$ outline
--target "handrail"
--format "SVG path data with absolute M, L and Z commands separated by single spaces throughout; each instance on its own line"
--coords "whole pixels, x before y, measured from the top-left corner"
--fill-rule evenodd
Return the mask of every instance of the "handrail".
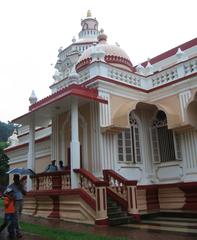
M 33 186 L 33 191 L 41 191 L 59 189 L 65 190 L 66 189 L 70 189 L 71 187 L 70 170 L 68 169 L 64 170 L 66 171 L 49 172 L 45 172 L 39 173 L 34 176 L 30 177 L 32 178 Z
M 128 213 L 130 214 L 134 214 L 138 213 L 137 206 L 136 190 L 137 182 L 136 180 L 128 180 L 112 170 L 103 170 L 104 180 L 107 181 L 109 186 L 107 190 L 110 195 L 113 199 L 121 204 L 122 207 L 127 208 Z
M 124 185 L 128 186 L 129 185 L 137 185 L 137 181 L 135 180 L 129 180 L 120 175 L 116 172 L 112 170 L 103 170 L 104 180 L 108 182 L 109 184 L 110 182 L 110 177 L 114 178 L 116 180 Z
M 84 169 L 80 168 L 81 169 L 74 169 L 74 172 L 79 174 L 83 176 L 93 183 L 95 186 L 107 186 L 107 182 L 105 181 L 103 181 L 94 176 L 92 173 Z

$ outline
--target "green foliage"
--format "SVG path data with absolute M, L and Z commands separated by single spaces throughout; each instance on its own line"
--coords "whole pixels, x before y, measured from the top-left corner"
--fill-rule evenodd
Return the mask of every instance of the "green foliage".
M 23 230 L 26 232 L 39 235 L 40 236 L 47 237 L 48 239 L 59 240 L 66 240 L 64 239 L 71 240 L 78 240 L 76 239 L 85 240 L 127 240 L 127 238 L 113 237 L 108 237 L 96 235 L 92 233 L 73 232 L 60 229 L 51 228 L 46 226 L 34 224 L 26 223 L 23 222 L 21 225 Z
M 7 172 L 9 168 L 8 163 L 9 158 L 8 157 L 4 152 L 4 148 L 5 148 L 9 145 L 5 142 L 0 142 L 0 173 L 1 175 L 6 173 Z
M 5 142 L 7 141 L 9 136 L 11 136 L 14 130 L 14 129 L 18 129 L 18 125 L 14 124 L 10 122 L 6 123 L 0 121 L 0 142 Z
M 95 233 L 75 232 L 68 231 L 61 229 L 48 227 L 48 226 L 41 225 L 24 222 L 21 223 L 22 231 L 23 231 L 30 234 L 34 234 L 35 235 L 44 237 L 48 239 L 59 240 L 84 240 L 128 240 L 128 238 L 122 237 L 108 237 L 99 235 L 95 235 Z M 2 219 L 1 220 L 0 223 L 1 225 Z

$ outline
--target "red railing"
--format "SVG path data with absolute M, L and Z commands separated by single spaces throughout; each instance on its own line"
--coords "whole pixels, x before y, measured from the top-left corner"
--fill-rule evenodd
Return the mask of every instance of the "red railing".
M 108 221 L 107 210 L 107 195 L 106 191 L 107 187 L 107 182 L 101 180 L 96 177 L 91 173 L 84 169 L 75 169 L 74 172 L 78 174 L 79 179 L 80 191 L 86 195 L 81 195 L 82 197 L 83 196 L 85 201 L 89 203 L 95 210 L 96 212 L 95 223 L 98 224 L 106 225 Z
M 34 176 L 32 178 L 33 185 L 32 188 L 33 191 L 39 191 L 52 190 L 56 189 L 63 190 L 70 189 L 71 187 L 71 181 L 70 174 L 70 170 L 64 170 L 66 171 L 49 172 L 45 172 L 37 174 Z
M 129 213 L 131 213 L 135 214 L 138 212 L 137 209 L 136 190 L 137 181 L 133 180 L 128 180 L 120 175 L 116 172 L 112 170 L 103 170 L 103 172 L 104 180 L 108 182 L 109 187 L 108 188 L 108 194 L 114 199 L 119 202 L 122 206 L 123 207 L 127 209 Z
M 74 169 L 74 172 L 78 174 L 79 178 L 79 183 L 80 187 L 88 193 L 91 197 L 95 199 L 96 198 L 95 193 L 96 195 L 96 187 L 107 186 L 107 182 L 101 180 L 96 177 L 91 173 L 88 171 L 84 169 Z

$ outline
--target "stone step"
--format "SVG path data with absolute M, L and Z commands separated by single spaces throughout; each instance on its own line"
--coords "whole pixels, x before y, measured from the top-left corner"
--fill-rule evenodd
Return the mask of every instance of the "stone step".
M 110 219 L 109 220 L 109 225 L 112 226 L 117 225 L 128 224 L 132 222 L 133 221 L 133 217 L 128 216 L 124 216 L 122 217 L 118 217 Z
M 111 213 L 108 213 L 108 218 L 111 219 L 119 217 L 127 217 L 127 213 L 125 212 L 115 212 Z

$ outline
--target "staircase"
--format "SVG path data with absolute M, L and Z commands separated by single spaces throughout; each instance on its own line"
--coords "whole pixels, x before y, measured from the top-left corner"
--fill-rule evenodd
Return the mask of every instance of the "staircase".
M 129 215 L 128 214 L 126 210 L 125 211 L 123 210 L 122 209 L 120 205 L 110 197 L 108 195 L 107 200 L 107 211 L 109 224 L 110 226 L 117 225 L 126 224 L 130 223 L 135 222 L 133 217 Z
M 175 232 L 189 234 L 197 234 L 197 214 L 187 213 L 189 214 L 179 213 L 159 213 L 161 214 L 157 214 L 150 216 L 142 216 L 142 219 L 140 223 L 129 224 L 122 226 L 124 227 L 132 229 L 139 229 L 155 231 L 160 231 Z

